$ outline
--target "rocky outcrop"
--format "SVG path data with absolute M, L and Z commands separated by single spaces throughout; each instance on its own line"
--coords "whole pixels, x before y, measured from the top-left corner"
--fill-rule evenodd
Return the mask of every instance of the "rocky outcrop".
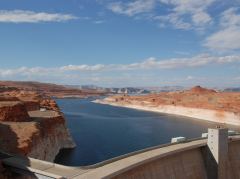
M 0 104 L 0 121 L 6 121 L 19 122 L 30 121 L 30 118 L 26 109 L 23 102 L 17 101 L 1 101 Z
M 16 97 L 6 96 L 0 96 L 0 102 L 5 101 L 18 101 L 20 100 Z
M 28 111 L 33 111 L 41 109 L 40 108 L 40 106 L 39 101 L 35 101 L 27 100 L 22 102 L 24 103 L 27 110 Z
M 201 93 L 199 94 L 204 93 L 216 93 L 216 91 L 212 89 L 210 89 L 204 88 L 200 86 L 196 86 L 192 88 L 187 92 L 196 93 Z
M 43 108 L 50 110 L 56 111 L 60 111 L 58 106 L 56 102 L 54 100 L 50 99 L 42 99 L 40 102 L 40 107 Z
M 1 94 L 4 95 L 3 100 L 5 97 L 5 101 L 19 101 L 23 102 L 28 112 L 29 111 L 38 110 L 40 109 L 40 105 L 39 102 L 43 97 L 37 93 L 33 91 L 14 90 L 12 90 L 10 91 L 5 91 L 5 92 Z M 1 98 L 0 96 L 0 100 L 1 102 Z
M 68 148 L 73 148 L 76 146 L 71 137 L 69 133 L 64 125 L 57 125 L 52 133 L 52 135 L 47 135 L 42 138 L 39 139 L 37 143 L 33 146 L 27 156 L 38 159 L 49 161 L 53 162 L 56 156 L 59 152 L 61 149 Z
M 42 112 L 37 111 L 33 111 L 29 113 L 32 118 L 37 118 L 41 117 L 41 119 L 39 119 L 38 132 L 34 137 L 33 141 L 30 146 L 29 144 L 30 149 L 27 153 L 28 156 L 39 159 L 50 161 L 54 161 L 55 157 L 61 149 L 66 148 L 73 148 L 75 147 L 75 143 L 74 143 L 68 130 L 66 127 L 64 117 L 56 112 L 50 111 L 45 111 L 44 114 L 39 114 Z
M 34 92 L 15 91 L 11 91 L 8 93 L 4 92 L 4 93 L 0 99 L 0 149 L 10 153 L 22 155 L 44 160 L 50 161 L 54 161 L 55 157 L 58 153 L 60 149 L 67 148 L 72 148 L 76 146 L 66 126 L 64 117 L 57 105 L 55 101 L 44 96 L 39 95 Z M 44 106 L 45 110 L 38 110 Z

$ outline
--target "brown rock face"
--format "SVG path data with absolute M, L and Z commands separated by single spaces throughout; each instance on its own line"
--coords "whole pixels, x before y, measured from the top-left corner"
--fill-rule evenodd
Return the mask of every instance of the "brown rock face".
M 58 153 L 60 149 L 65 148 L 72 148 L 76 146 L 72 139 L 67 129 L 65 124 L 65 120 L 63 116 L 54 111 L 46 111 L 42 112 L 38 110 L 39 111 L 33 111 L 29 112 L 29 115 L 32 120 L 31 122 L 0 122 L 0 134 L 1 138 L 0 145 L 1 150 L 5 151 L 9 153 L 27 156 L 43 160 L 53 161 L 55 157 Z
M 6 121 L 19 122 L 23 122 L 30 121 L 30 118 L 26 109 L 23 103 L 19 101 L 1 101 L 0 104 L 0 121 Z
M 189 90 L 189 92 L 196 93 L 216 93 L 216 91 L 212 89 L 203 88 L 200 86 L 197 86 L 193 87 L 193 88 Z
M 60 111 L 55 101 L 46 96 L 35 91 L 28 91 L 20 89 L 16 89 L 18 90 L 13 90 L 0 92 L 0 149 L 4 151 L 9 153 L 22 155 L 44 160 L 53 161 L 55 157 L 62 148 L 72 148 L 76 146 L 65 124 L 65 120 L 63 115 Z M 44 108 L 47 110 L 40 110 L 40 108 Z
M 23 101 L 23 102 L 25 106 L 27 111 L 33 111 L 41 109 L 40 108 L 39 101 Z
M 214 110 L 221 111 L 232 112 L 240 116 L 240 92 L 216 92 L 216 90 L 203 88 L 199 86 L 195 86 L 189 90 L 177 92 L 163 92 L 156 94 L 151 94 L 140 96 L 120 96 L 118 95 L 109 97 L 105 100 L 112 102 L 120 104 L 137 104 L 144 103 L 149 104 L 153 106 L 166 105 L 170 105 L 186 107 L 204 109 Z M 220 117 L 220 113 L 217 115 Z
M 58 111 L 60 111 L 58 106 L 56 102 L 54 100 L 50 99 L 44 99 L 40 101 L 40 106 L 41 108 L 45 108 L 49 110 Z
M 16 97 L 6 96 L 0 96 L 0 102 L 5 101 L 18 101 L 20 100 Z

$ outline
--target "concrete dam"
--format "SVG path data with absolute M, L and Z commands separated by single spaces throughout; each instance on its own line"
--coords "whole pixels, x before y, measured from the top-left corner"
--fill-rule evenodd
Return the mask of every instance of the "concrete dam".
M 185 140 L 164 145 L 154 147 L 125 155 L 90 166 L 82 167 L 69 167 L 30 158 L 21 158 L 14 156 L 5 156 L 2 160 L 4 165 L 13 172 L 33 178 L 41 178 L 45 179 L 56 178 L 83 179 L 240 179 L 240 134 L 229 135 L 228 129 L 222 128 L 216 128 L 214 129 L 209 129 L 205 137 L 193 140 Z

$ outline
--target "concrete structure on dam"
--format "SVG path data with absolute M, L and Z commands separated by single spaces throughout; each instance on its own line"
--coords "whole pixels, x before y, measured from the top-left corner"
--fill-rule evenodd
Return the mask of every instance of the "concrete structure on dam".
M 132 153 L 90 166 L 84 167 L 69 167 L 29 158 L 20 158 L 13 156 L 4 155 L 2 161 L 5 166 L 14 172 L 30 176 L 33 178 L 58 178 L 81 179 L 98 179 L 102 178 L 106 179 L 110 178 L 115 179 L 169 179 L 167 178 L 176 179 L 240 179 L 240 135 L 234 135 L 228 136 L 228 130 L 223 128 L 208 129 L 208 138 L 201 138 L 194 140 L 183 141 L 179 143 L 168 144 L 155 147 Z

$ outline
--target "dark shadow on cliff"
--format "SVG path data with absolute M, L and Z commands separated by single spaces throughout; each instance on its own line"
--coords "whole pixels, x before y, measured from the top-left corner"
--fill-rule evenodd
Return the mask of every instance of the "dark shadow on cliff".
M 17 134 L 11 129 L 10 122 L 0 122 L 0 149 L 6 152 L 11 153 L 15 153 L 17 152 L 18 140 Z
M 63 148 L 65 149 L 61 149 L 55 158 L 54 163 L 57 163 L 63 165 L 67 165 L 68 167 L 68 162 L 75 156 L 73 155 L 76 151 L 76 148 Z
M 38 178 L 33 174 L 32 174 L 26 166 L 30 166 L 30 162 L 28 158 L 20 155 L 20 152 L 18 148 L 18 137 L 16 133 L 12 130 L 11 126 L 11 122 L 0 122 L 0 178 L 8 179 L 13 178 L 20 179 L 29 178 L 33 179 Z M 19 162 L 19 163 L 22 169 L 20 170 L 15 167 L 14 167 L 9 163 L 17 163 L 18 165 L 18 160 L 22 162 Z M 12 157 L 14 156 L 15 158 Z

